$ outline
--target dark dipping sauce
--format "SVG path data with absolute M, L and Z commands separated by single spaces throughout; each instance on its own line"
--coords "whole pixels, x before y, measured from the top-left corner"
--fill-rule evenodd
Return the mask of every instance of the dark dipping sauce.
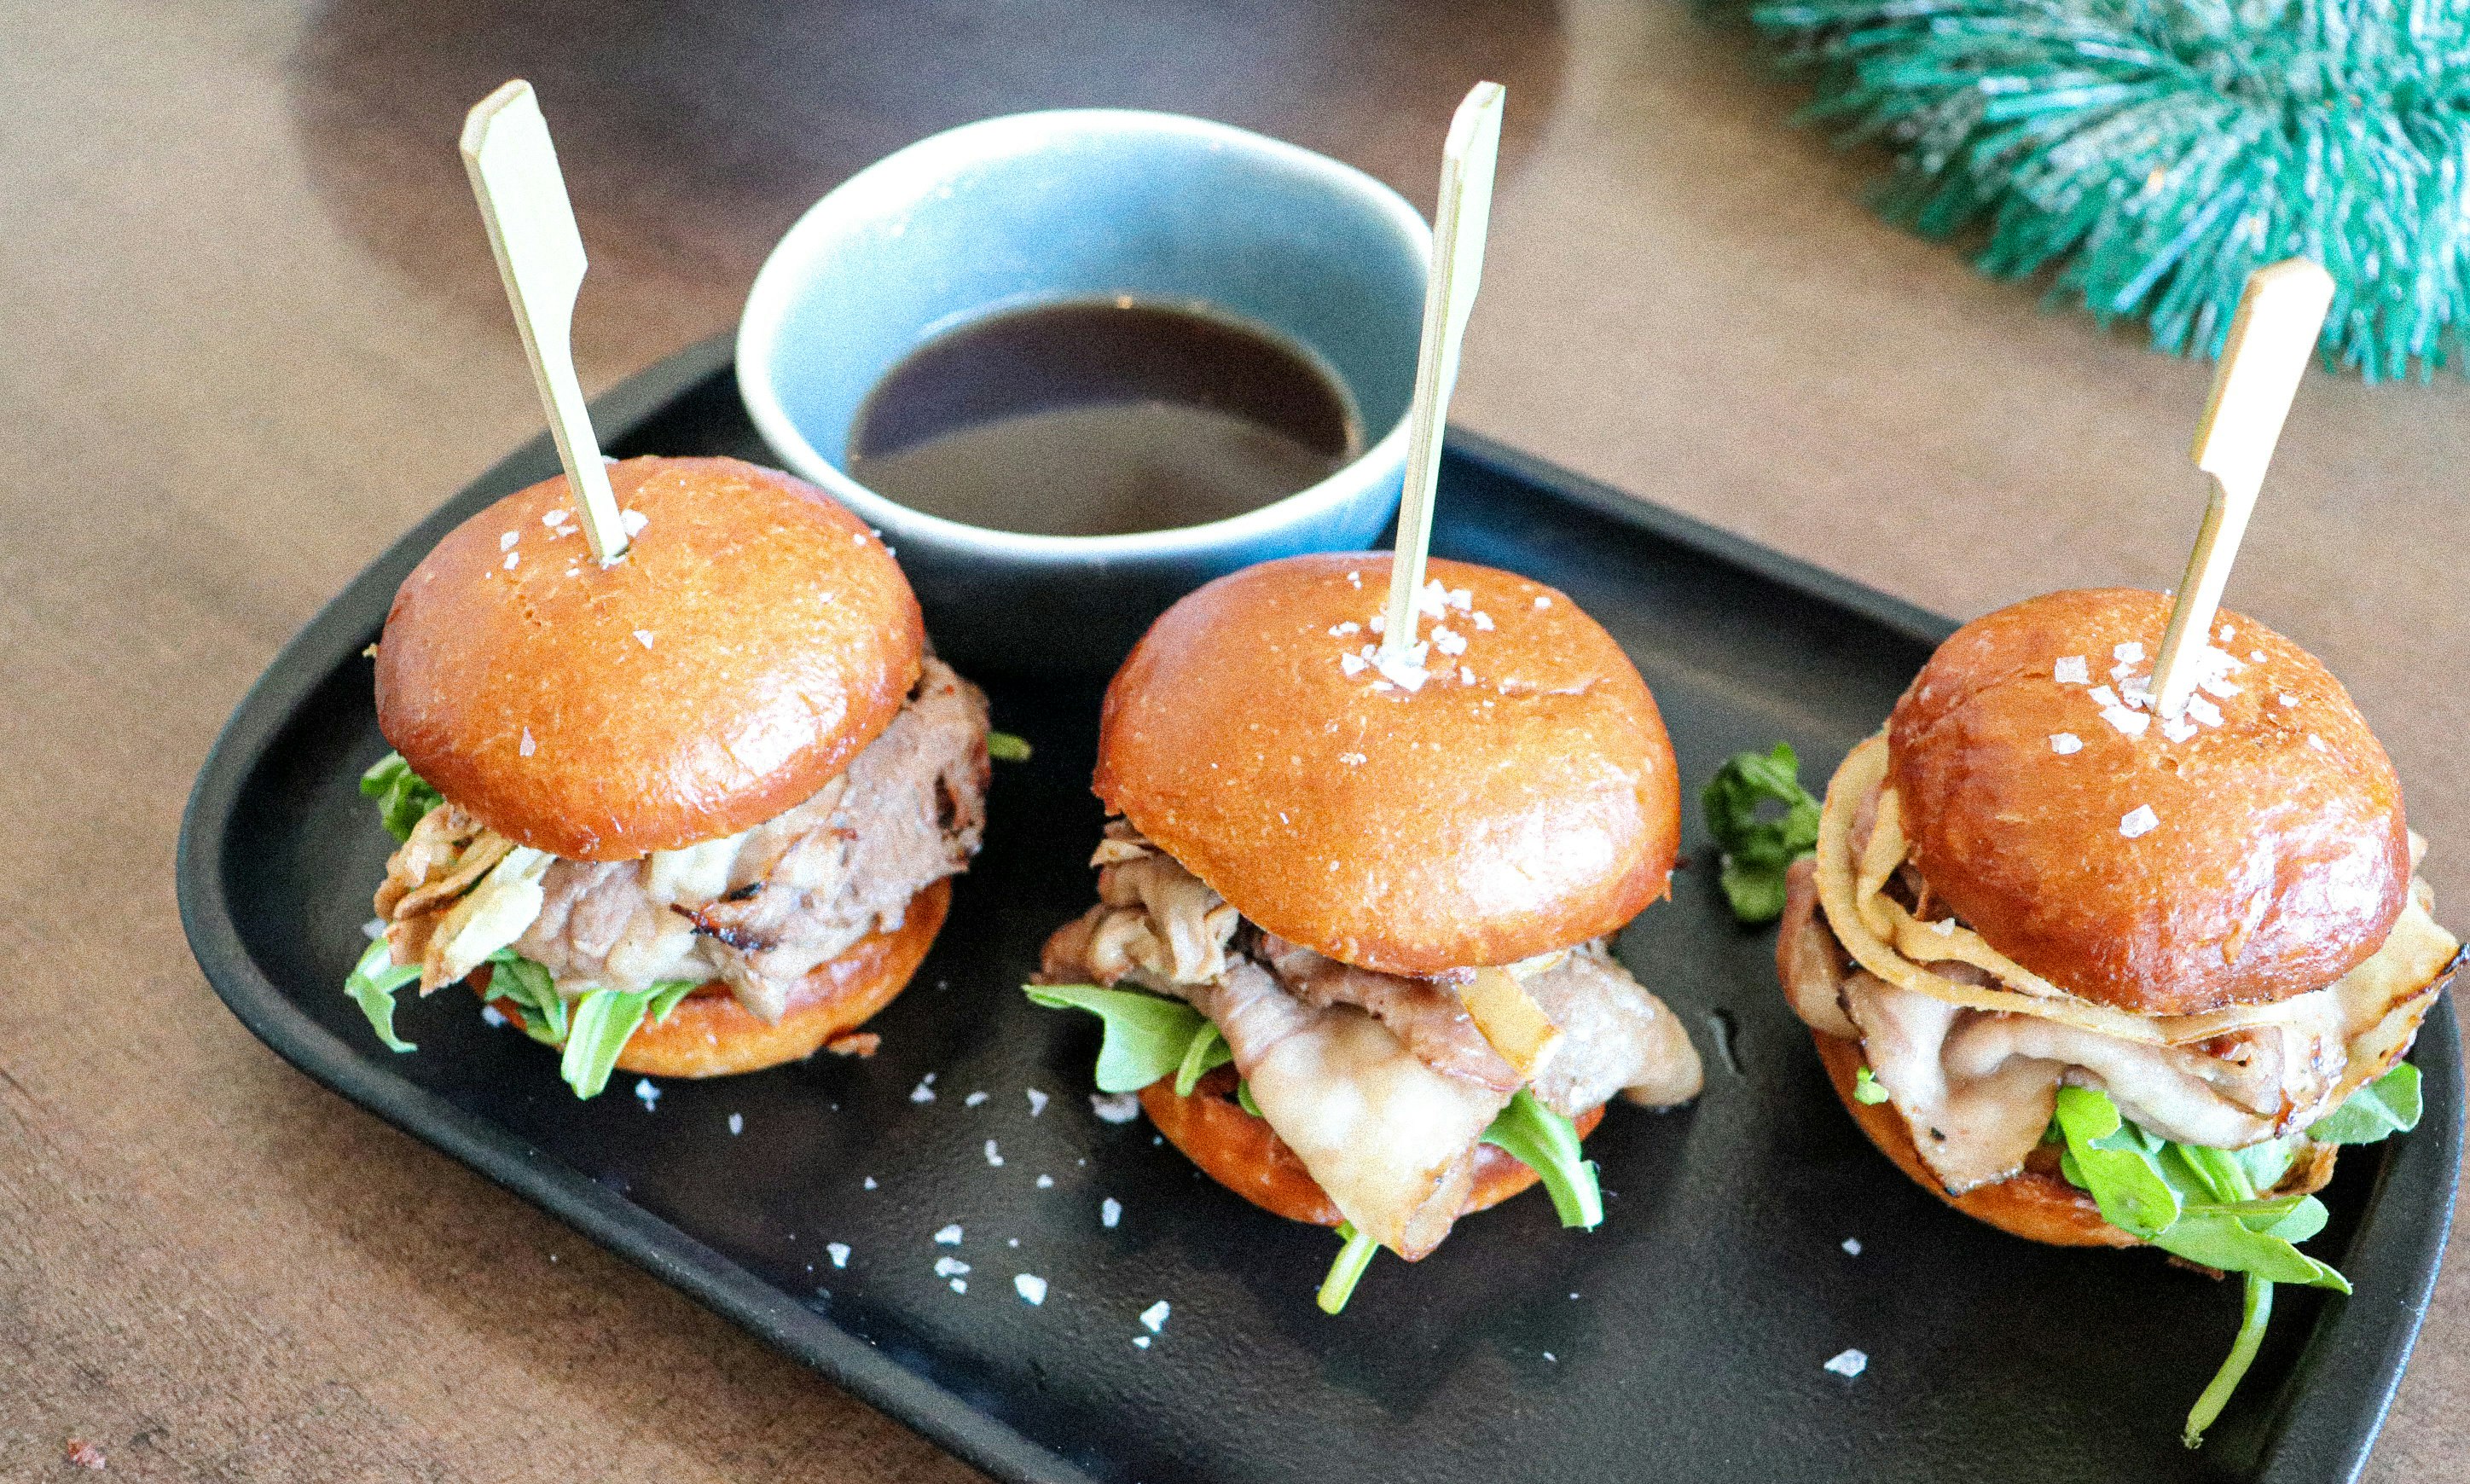
M 896 366 L 867 397 L 851 429 L 848 473 L 866 487 L 911 508 L 967 523 L 1021 533 L 1091 536 L 1173 528 L 1232 517 L 1306 489 L 1346 464 L 1359 452 L 1360 435 L 1348 397 L 1307 357 L 1259 329 L 1181 308 L 1119 300 L 1045 305 L 990 315 L 931 339 Z

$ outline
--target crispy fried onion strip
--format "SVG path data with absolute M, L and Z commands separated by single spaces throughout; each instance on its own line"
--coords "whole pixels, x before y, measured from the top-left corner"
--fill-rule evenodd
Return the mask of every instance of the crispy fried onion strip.
M 1919 919 L 1884 891 L 1908 853 L 1897 793 L 1884 787 L 1889 754 L 1883 731 L 1854 749 L 1830 783 L 1821 820 L 1816 863 L 1820 904 L 1840 941 L 1861 966 L 1886 983 L 1961 1008 L 2039 1017 L 2131 1042 L 2175 1048 L 2262 1026 L 2337 1023 L 2352 1028 L 2349 1066 L 2337 1093 L 2342 1098 L 2380 1072 L 2406 1046 L 2425 1005 L 2461 946 L 2431 915 L 2432 898 L 2423 882 L 2412 881 L 2412 897 L 2382 948 L 2342 980 L 2323 989 L 2269 1004 L 2237 1006 L 2190 1016 L 2144 1016 L 2079 997 L 2026 969 L 1954 919 Z M 1997 981 L 1997 987 L 1966 983 L 1924 966 L 1941 962 L 1970 965 Z M 1856 856 L 1852 836 L 1855 817 L 1875 794 L 1877 802 L 1869 839 Z

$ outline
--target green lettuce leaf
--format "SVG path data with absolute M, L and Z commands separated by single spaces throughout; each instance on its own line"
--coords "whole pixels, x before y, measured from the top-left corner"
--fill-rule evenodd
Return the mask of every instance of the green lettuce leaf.
M 1341 1221 L 1337 1230 L 1344 1244 L 1329 1269 L 1317 1294 L 1317 1306 L 1326 1314 L 1335 1315 L 1341 1311 L 1362 1276 L 1380 1248 L 1376 1241 L 1359 1232 L 1349 1223 Z
M 554 1047 L 564 1044 L 569 1032 L 569 1008 L 565 999 L 557 993 L 551 975 L 545 966 L 505 948 L 493 953 L 486 962 L 493 965 L 488 993 L 490 1000 L 501 1000 L 515 1007 L 524 1032 L 536 1041 Z
M 415 1045 L 398 1037 L 393 1029 L 394 992 L 420 978 L 421 966 L 417 963 L 403 965 L 393 963 L 389 945 L 382 939 L 371 942 L 346 978 L 344 991 L 357 1001 L 381 1041 L 398 1054 L 416 1050 Z
M 1767 754 L 1745 751 L 1730 756 L 1702 791 L 1701 802 L 1706 823 L 1721 853 L 1720 884 L 1739 920 L 1750 924 L 1770 921 L 1783 914 L 1786 872 L 1793 861 L 1816 846 L 1821 809 L 1818 800 L 1799 785 L 1797 756 L 1790 745 L 1779 742 Z M 1783 805 L 1781 817 L 1762 819 L 1760 806 L 1771 803 Z
M 2416 1066 L 2404 1061 L 2375 1081 L 2360 1088 L 2338 1109 L 2307 1129 L 2308 1137 L 2319 1143 L 2342 1145 L 2369 1144 L 2414 1128 L 2422 1113 L 2421 1079 Z
M 1029 1000 L 1050 1009 L 1081 1009 L 1101 1017 L 1105 1030 L 1094 1080 L 1101 1091 L 1111 1094 L 1136 1091 L 1165 1077 L 1179 1074 L 1205 1031 L 1216 1033 L 1207 1019 L 1186 1003 L 1145 992 L 1113 989 L 1092 985 L 1023 985 Z
M 1201 1029 L 1191 1038 L 1176 1074 L 1175 1090 L 1178 1097 L 1189 1097 L 1200 1078 L 1210 1071 L 1232 1060 L 1231 1049 L 1217 1027 L 1203 1018 Z
M 2307 1141 L 2295 1135 L 2234 1151 L 2168 1142 L 2124 1119 L 2110 1099 L 2096 1090 L 2068 1087 L 2059 1091 L 2054 1125 L 2066 1147 L 2060 1165 L 2066 1179 L 2093 1194 L 2106 1219 L 2191 1263 L 2246 1276 L 2245 1312 L 2231 1351 L 2188 1415 L 2182 1436 L 2188 1448 L 2198 1447 L 2253 1361 L 2269 1320 L 2275 1283 L 2295 1283 L 2348 1293 L 2351 1287 L 2342 1273 L 2295 1247 L 2321 1231 L 2328 1217 L 2322 1202 L 2313 1195 L 2259 1196 L 2283 1179 Z M 2377 1140 L 2416 1122 L 2418 1091 L 2414 1073 L 2380 1094 L 2394 1074 L 2360 1093 L 2308 1133 L 2328 1125 Z M 2343 1125 L 2357 1106 L 2356 1123 Z
M 648 1016 L 657 1022 L 664 1020 L 677 1003 L 697 986 L 698 981 L 679 980 L 659 983 L 638 991 L 622 991 L 595 985 L 585 990 L 572 1007 L 570 1032 L 561 1060 L 561 1075 L 580 1099 L 590 1099 L 603 1091 L 625 1043 Z
M 1480 1136 L 1481 1142 L 1499 1147 L 1536 1171 L 1550 1194 L 1564 1227 L 1594 1229 L 1604 1217 L 1596 1166 L 1584 1158 L 1573 1123 L 1544 1105 L 1522 1087 Z
M 2179 1219 L 2183 1204 L 2179 1194 L 2161 1173 L 2139 1127 L 2125 1123 L 2114 1103 L 2104 1093 L 2082 1087 L 2062 1087 L 2058 1093 L 2054 1119 L 2066 1144 L 2061 1169 L 2070 1182 L 2093 1194 L 2106 1221 L 2149 1241 Z
M 399 843 L 406 842 L 422 817 L 444 801 L 441 794 L 417 776 L 399 753 L 390 753 L 363 774 L 359 786 L 362 795 L 378 801 L 382 822 Z

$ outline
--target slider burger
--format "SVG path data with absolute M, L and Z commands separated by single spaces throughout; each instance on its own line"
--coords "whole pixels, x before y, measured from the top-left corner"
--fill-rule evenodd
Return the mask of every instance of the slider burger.
M 2435 922 L 2389 760 L 2339 682 L 2303 649 L 2250 619 L 2224 612 L 2193 660 L 2200 684 L 2179 717 L 2156 714 L 2152 669 L 2171 607 L 2159 593 L 2108 589 L 2039 596 L 1965 625 L 1939 649 L 1898 703 L 1883 731 L 1852 750 L 1828 787 L 1813 855 L 1793 866 L 1777 954 L 1781 979 L 1840 1096 L 1868 1137 L 1904 1171 L 1960 1211 L 2021 1237 L 2064 1245 L 2156 1245 L 2197 1265 L 2248 1276 L 2247 1319 L 2232 1356 L 2187 1421 L 2193 1447 L 2253 1356 L 2276 1280 L 2348 1289 L 2339 1273 L 2294 1248 L 2325 1219 L 2312 1194 L 2330 1178 L 2337 1148 L 2408 1128 L 2417 1118 L 2417 1072 L 2402 1062 L 2424 1015 L 2460 963 L 2460 943 Z
M 979 848 L 989 767 L 987 705 L 979 691 L 927 652 L 919 607 L 892 554 L 857 519 L 807 483 L 732 459 L 642 457 L 608 469 L 632 544 L 605 569 L 593 560 L 561 476 L 509 495 L 449 533 L 402 584 L 374 654 L 378 726 L 396 750 L 362 780 L 400 843 L 375 898 L 381 936 L 349 981 L 379 1035 L 394 1048 L 392 990 L 464 983 L 537 1040 L 563 1049 L 562 1074 L 581 1098 L 598 1093 L 613 1069 L 693 1078 L 745 1072 L 801 1058 L 851 1032 L 901 990 L 944 920 L 952 877 Z
M 1048 940 L 1034 1001 L 1097 1012 L 1107 1023 L 1096 1080 L 1107 1094 L 1133 1094 L 1161 1133 L 1211 1176 L 1267 1211 L 1339 1230 L 1346 1243 L 1320 1295 L 1333 1313 L 1379 1247 L 1420 1260 L 1465 1216 L 1545 1180 L 1565 1224 L 1594 1226 L 1601 1196 L 1577 1143 L 1616 1093 L 1656 1108 L 1689 1101 L 1701 1087 L 1701 1063 L 1678 1019 L 1611 955 L 1608 937 L 1668 889 L 1680 827 L 1674 757 L 1650 692 L 1612 638 L 1560 592 L 1503 571 L 1436 560 L 1421 598 L 1422 642 L 1385 660 L 1378 634 L 1389 557 L 1361 553 L 1289 557 L 1226 576 L 1183 598 L 1152 626 L 1111 683 L 1104 702 L 1094 790 L 1113 816 L 1094 855 L 1100 902 Z

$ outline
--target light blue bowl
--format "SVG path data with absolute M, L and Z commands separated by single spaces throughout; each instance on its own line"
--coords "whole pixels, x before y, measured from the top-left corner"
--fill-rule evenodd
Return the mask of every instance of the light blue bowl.
M 1400 196 L 1363 173 L 1304 149 L 1208 121 L 1141 110 L 1052 110 L 990 119 L 927 138 L 865 169 L 813 205 L 776 247 L 754 282 L 735 350 L 739 388 L 756 426 L 781 460 L 882 530 L 917 590 L 938 649 L 966 667 L 1036 673 L 1108 671 L 1158 612 L 1210 578 L 1277 555 L 1368 546 L 1393 516 L 1398 499 L 1431 240 L 1428 225 Z M 1177 529 L 1094 537 L 1024 534 L 970 525 L 899 505 L 849 477 L 847 438 L 863 399 L 881 378 L 926 339 L 993 311 L 1116 296 L 1200 307 L 1253 322 L 1306 349 L 1344 384 L 1369 446 L 1357 459 L 1303 492 L 1233 518 Z

